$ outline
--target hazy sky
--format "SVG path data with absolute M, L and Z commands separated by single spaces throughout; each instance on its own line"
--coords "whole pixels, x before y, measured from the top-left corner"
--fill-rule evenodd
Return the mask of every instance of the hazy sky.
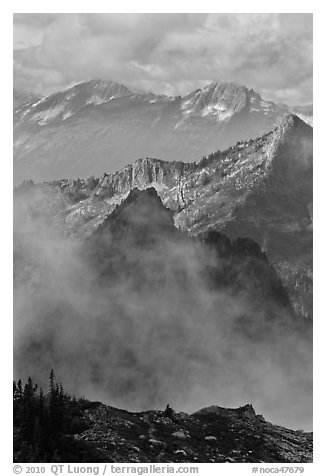
M 312 102 L 312 14 L 306 14 L 137 14 L 14 14 L 14 87 L 43 94 L 48 94 L 67 87 L 75 83 L 95 78 L 110 79 L 124 84 L 134 91 L 150 91 L 172 95 L 185 94 L 212 81 L 233 81 L 254 89 L 266 99 L 289 104 L 306 104 Z

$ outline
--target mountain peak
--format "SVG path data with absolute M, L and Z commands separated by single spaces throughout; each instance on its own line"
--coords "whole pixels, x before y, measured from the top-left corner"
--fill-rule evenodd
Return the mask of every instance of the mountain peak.
M 26 108 L 21 111 L 23 117 L 41 125 L 45 125 L 60 120 L 65 120 L 75 115 L 86 106 L 93 105 L 99 105 L 114 99 L 132 95 L 133 93 L 124 85 L 108 80 L 106 81 L 98 79 L 88 81 L 79 83 L 63 91 L 51 95 L 31 104 L 26 104 Z
M 182 108 L 186 117 L 197 115 L 210 118 L 214 118 L 218 121 L 229 121 L 233 115 L 243 109 L 246 104 L 248 89 L 235 83 L 228 83 L 212 82 L 202 89 L 198 89 L 194 91 L 187 96 L 183 98 L 182 104 Z
M 104 92 L 108 90 L 115 91 L 119 90 L 125 92 L 123 93 L 134 94 L 124 85 L 111 80 L 105 80 L 97 78 L 86 81 L 75 84 L 72 88 L 68 88 L 70 89 L 74 89 L 74 88 L 78 89 L 81 88 L 91 90 L 103 91 Z
M 302 137 L 304 137 L 308 134 L 310 137 L 313 134 L 312 127 L 305 121 L 300 117 L 294 113 L 289 113 L 284 116 L 279 126 L 276 130 L 276 133 L 279 133 L 283 136 L 293 130 L 299 129 L 302 133 Z
M 207 90 L 210 90 L 220 88 L 226 88 L 236 90 L 236 89 L 247 90 L 247 89 L 245 86 L 233 81 L 228 82 L 220 81 L 213 81 L 203 88 L 203 90 L 209 89 Z
M 132 238 L 135 242 L 144 243 L 144 241 L 152 240 L 162 234 L 175 231 L 173 217 L 173 213 L 163 205 L 162 201 L 154 187 L 150 187 L 143 190 L 135 188 L 130 191 L 126 199 L 119 205 L 114 210 L 97 229 L 93 235 L 97 237 L 106 235 L 107 231 L 119 241 L 122 239 L 127 241 Z

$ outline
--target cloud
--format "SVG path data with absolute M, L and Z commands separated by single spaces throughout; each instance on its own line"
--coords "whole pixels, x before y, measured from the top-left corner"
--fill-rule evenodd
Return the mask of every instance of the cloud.
M 72 83 L 94 78 L 110 79 L 123 83 L 135 90 L 152 90 L 157 93 L 174 94 L 184 94 L 213 80 L 235 81 L 264 93 L 266 99 L 291 103 L 308 103 L 312 101 L 312 14 L 75 14 L 19 14 L 14 16 L 14 81 L 15 87 L 47 94 L 66 87 Z

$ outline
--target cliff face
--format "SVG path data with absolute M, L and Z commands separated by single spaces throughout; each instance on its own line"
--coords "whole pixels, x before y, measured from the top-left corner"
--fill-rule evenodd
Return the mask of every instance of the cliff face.
M 169 190 L 177 187 L 188 173 L 195 168 L 193 164 L 189 164 L 181 162 L 167 162 L 157 159 L 146 158 L 137 160 L 136 162 L 115 173 L 109 175 L 105 174 L 103 178 L 100 182 L 97 190 L 95 196 L 102 198 L 108 198 L 122 194 L 134 188 L 145 189 L 152 184 L 155 184 L 159 194 L 163 192 L 163 189 Z M 178 193 L 175 197 L 176 202 L 175 207 L 179 200 Z

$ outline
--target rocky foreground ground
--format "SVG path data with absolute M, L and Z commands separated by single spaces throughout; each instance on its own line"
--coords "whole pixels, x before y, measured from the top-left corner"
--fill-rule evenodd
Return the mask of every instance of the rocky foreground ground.
M 312 462 L 313 433 L 291 430 L 266 422 L 262 416 L 256 414 L 252 406 L 248 405 L 234 409 L 228 409 L 215 406 L 205 408 L 193 414 L 176 413 L 169 409 L 165 411 L 151 411 L 132 413 L 98 403 L 93 403 L 85 411 L 85 418 L 90 425 L 86 431 L 75 436 L 78 440 L 93 443 L 107 462 L 127 462 L 142 463 L 156 462 L 239 463 L 270 462 L 303 463 Z

